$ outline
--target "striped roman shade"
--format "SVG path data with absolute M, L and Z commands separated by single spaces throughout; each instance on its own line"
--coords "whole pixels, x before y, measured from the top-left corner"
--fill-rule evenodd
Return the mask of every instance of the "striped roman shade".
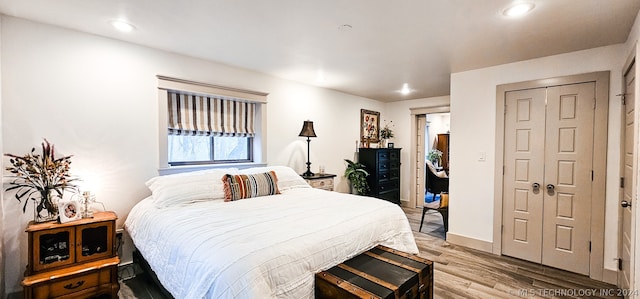
M 221 97 L 181 93 L 169 90 L 168 93 L 168 134 L 173 135 L 226 136 L 236 136 L 251 137 L 255 135 L 254 127 L 255 109 L 256 103 L 235 99 L 230 99 Z

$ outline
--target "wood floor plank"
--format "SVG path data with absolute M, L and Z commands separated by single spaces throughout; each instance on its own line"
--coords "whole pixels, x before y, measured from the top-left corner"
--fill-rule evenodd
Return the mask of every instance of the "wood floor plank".
M 416 242 L 420 251 L 419 256 L 432 260 L 435 264 L 434 277 L 434 298 L 596 298 L 622 298 L 609 296 L 616 287 L 612 285 L 590 279 L 589 277 L 513 258 L 480 251 L 446 242 L 441 216 L 437 213 L 426 213 L 422 230 L 418 231 L 422 214 L 422 209 L 403 208 L 412 228 Z

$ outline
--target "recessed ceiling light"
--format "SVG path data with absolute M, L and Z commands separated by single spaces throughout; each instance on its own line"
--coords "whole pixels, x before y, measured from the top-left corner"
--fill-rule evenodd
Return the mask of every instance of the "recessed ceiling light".
M 404 83 L 402 89 L 399 91 L 404 95 L 406 95 L 410 93 L 411 91 L 408 86 L 408 83 Z
M 135 28 L 133 25 L 125 21 L 119 20 L 113 20 L 115 21 L 111 21 L 111 25 L 116 29 L 119 31 L 124 32 L 130 32 L 134 30 Z
M 508 7 L 503 10 L 503 15 L 509 17 L 517 17 L 522 16 L 528 13 L 532 10 L 534 9 L 535 5 L 532 3 L 516 3 Z

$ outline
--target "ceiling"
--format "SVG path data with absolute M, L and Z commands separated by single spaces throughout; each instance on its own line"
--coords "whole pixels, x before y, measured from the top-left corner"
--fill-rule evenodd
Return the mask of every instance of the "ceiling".
M 450 73 L 625 42 L 640 8 L 639 0 L 530 0 L 536 8 L 523 18 L 504 17 L 502 10 L 515 1 L 501 0 L 328 0 L 321 1 L 275 0 L 268 1 L 233 0 L 0 0 L 0 13 L 87 32 L 261 72 L 283 78 L 382 101 L 392 101 L 449 95 Z M 115 19 L 125 19 L 137 28 L 129 33 L 116 32 L 109 22 Z M 404 96 L 399 91 L 405 82 L 412 92 Z

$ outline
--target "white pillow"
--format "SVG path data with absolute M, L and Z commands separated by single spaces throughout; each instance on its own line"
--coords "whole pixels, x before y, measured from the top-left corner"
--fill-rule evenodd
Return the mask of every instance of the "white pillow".
M 184 173 L 175 174 L 155 177 L 146 182 L 147 187 L 151 190 L 154 203 L 156 207 L 161 208 L 192 203 L 194 202 L 211 200 L 224 199 L 224 191 L 223 187 L 222 176 L 226 174 L 234 174 L 238 172 L 238 168 L 227 168 L 223 169 L 213 169 Z
M 311 186 L 297 173 L 291 168 L 286 166 L 268 166 L 266 167 L 259 167 L 244 169 L 240 170 L 239 174 L 250 174 L 261 173 L 271 171 L 275 171 L 277 177 L 278 183 L 278 189 L 282 191 L 295 188 L 311 188 Z

